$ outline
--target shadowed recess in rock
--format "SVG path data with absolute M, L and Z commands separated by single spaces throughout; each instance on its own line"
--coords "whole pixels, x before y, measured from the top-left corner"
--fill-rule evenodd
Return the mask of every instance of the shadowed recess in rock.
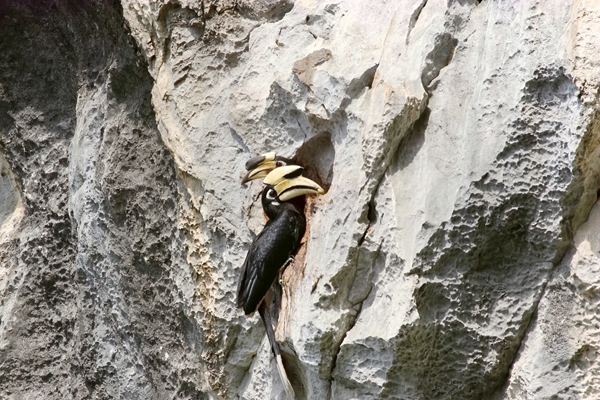
M 327 132 L 315 135 L 303 144 L 296 153 L 293 160 L 305 168 L 305 176 L 313 180 L 321 185 L 325 191 L 329 191 L 333 177 L 333 167 L 335 160 L 335 149 L 331 141 L 331 134 Z

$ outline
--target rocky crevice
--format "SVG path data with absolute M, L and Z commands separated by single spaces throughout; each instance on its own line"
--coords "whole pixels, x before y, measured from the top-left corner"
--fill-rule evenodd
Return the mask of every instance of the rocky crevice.
M 422 11 L 427 4 L 428 0 L 422 0 L 421 2 L 414 11 L 410 18 L 408 25 L 408 32 L 406 38 L 406 44 L 408 47 L 409 43 L 410 35 Z

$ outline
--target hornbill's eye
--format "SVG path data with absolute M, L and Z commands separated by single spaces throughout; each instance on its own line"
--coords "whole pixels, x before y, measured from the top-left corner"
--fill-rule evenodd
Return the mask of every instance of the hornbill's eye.
M 274 188 L 270 188 L 267 192 L 266 197 L 269 200 L 275 200 L 277 197 L 277 193 Z

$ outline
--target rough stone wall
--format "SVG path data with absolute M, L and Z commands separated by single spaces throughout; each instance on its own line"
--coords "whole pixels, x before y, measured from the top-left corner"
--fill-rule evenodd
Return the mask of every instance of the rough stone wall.
M 91 2 L 84 7 L 72 0 L 0 8 L 0 201 L 0 391 L 2 397 L 189 398 L 282 398 L 283 393 L 259 318 L 246 319 L 234 305 L 237 277 L 251 239 L 265 222 L 258 200 L 261 184 L 239 185 L 245 159 L 271 150 L 299 159 L 328 193 L 308 203 L 309 230 L 304 247 L 282 277 L 282 297 L 277 334 L 297 397 L 313 399 L 382 398 L 597 398 L 600 391 L 599 349 L 600 221 L 600 128 L 598 102 L 600 83 L 600 7 L 594 0 L 521 2 L 406 0 L 372 2 L 132 0 Z
M 201 366 L 196 343 L 198 325 L 190 316 L 188 302 L 194 283 L 186 262 L 182 234 L 178 229 L 178 180 L 171 156 L 160 139 L 150 99 L 152 83 L 146 66 L 127 30 L 119 3 L 101 1 L 84 4 L 78 1 L 40 2 L 16 2 L 0 16 L 0 145 L 2 155 L 0 257 L 0 398 L 164 398 L 174 396 L 203 399 Z

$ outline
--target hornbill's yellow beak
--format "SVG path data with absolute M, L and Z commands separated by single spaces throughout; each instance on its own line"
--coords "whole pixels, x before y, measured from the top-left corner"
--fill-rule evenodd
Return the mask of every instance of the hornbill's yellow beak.
M 284 166 L 271 171 L 264 179 L 264 184 L 274 186 L 278 198 L 282 201 L 286 201 L 299 196 L 307 194 L 325 194 L 324 190 L 315 182 L 307 178 L 302 176 L 303 168 L 299 166 Z
M 275 152 L 271 152 L 255 157 L 248 160 L 245 165 L 246 170 L 248 171 L 242 180 L 242 185 L 252 180 L 266 177 L 271 171 L 279 167 L 287 165 L 290 161 L 289 159 L 279 156 L 277 156 Z

